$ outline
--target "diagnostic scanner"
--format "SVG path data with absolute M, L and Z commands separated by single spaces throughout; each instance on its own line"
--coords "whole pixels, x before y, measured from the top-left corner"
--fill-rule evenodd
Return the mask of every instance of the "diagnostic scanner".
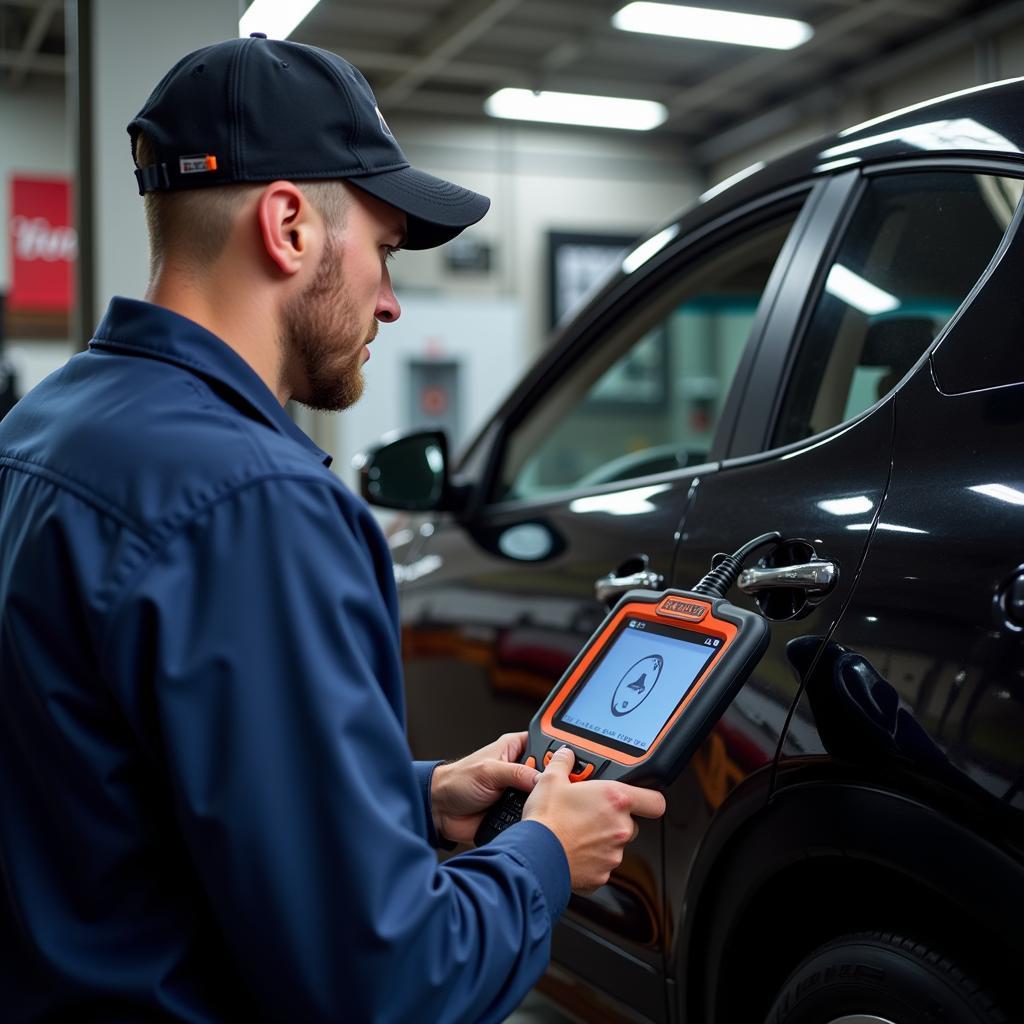
M 730 604 L 723 595 L 739 574 L 743 558 L 758 546 L 781 539 L 773 532 L 748 543 L 734 555 L 716 555 L 716 565 L 693 590 L 633 591 L 626 593 L 590 638 L 531 720 L 522 761 L 543 771 L 557 749 L 569 745 L 576 757 L 570 780 L 611 779 L 654 788 L 664 787 L 678 776 L 764 654 L 769 642 L 769 623 L 761 615 Z M 519 820 L 529 794 L 510 788 L 486 814 L 475 838 L 479 846 Z

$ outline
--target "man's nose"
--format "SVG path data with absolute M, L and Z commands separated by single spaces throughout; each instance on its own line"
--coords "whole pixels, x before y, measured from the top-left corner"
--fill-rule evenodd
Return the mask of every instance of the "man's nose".
M 375 312 L 375 318 L 382 323 L 391 323 L 397 320 L 401 314 L 401 308 L 393 289 L 389 276 L 386 272 L 381 287 Z

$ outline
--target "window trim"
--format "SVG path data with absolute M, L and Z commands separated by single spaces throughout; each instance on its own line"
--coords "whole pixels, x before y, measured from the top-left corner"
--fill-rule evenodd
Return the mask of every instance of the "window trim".
M 782 407 L 785 391 L 811 319 L 823 290 L 825 278 L 845 237 L 862 194 L 872 179 L 900 174 L 937 172 L 986 174 L 1024 179 L 1024 161 L 936 155 L 880 163 L 852 169 L 836 176 L 834 182 L 848 178 L 846 196 L 837 196 L 843 204 L 821 246 L 818 261 L 809 276 L 799 279 L 795 273 L 789 276 L 784 287 L 791 297 L 803 295 L 803 302 L 793 302 L 787 318 L 780 316 L 772 321 L 770 342 L 767 337 L 761 349 L 767 355 L 755 368 L 753 374 L 764 392 L 771 395 L 771 412 L 760 424 L 748 406 L 740 415 L 734 442 L 722 464 L 728 467 L 784 456 L 806 447 L 820 444 L 864 419 L 890 398 L 943 341 L 990 273 L 996 257 L 1002 250 L 1012 228 L 1011 224 L 982 274 L 942 330 L 891 392 L 858 414 L 809 437 L 780 446 L 769 447 Z M 779 347 L 773 352 L 768 349 L 771 342 Z
M 737 413 L 735 426 L 725 458 L 730 459 L 763 454 L 775 428 L 781 406 L 781 388 L 791 375 L 792 365 L 804 337 L 814 304 L 807 296 L 818 297 L 824 284 L 824 268 L 830 265 L 866 184 L 857 168 L 835 174 L 826 180 L 816 215 L 811 221 L 798 253 L 777 295 L 774 315 L 757 352 Z
M 800 238 L 817 207 L 817 197 L 828 183 L 822 180 L 805 180 L 767 194 L 708 221 L 690 233 L 682 233 L 680 239 L 649 266 L 628 277 L 623 277 L 569 324 L 558 348 L 537 362 L 489 426 L 498 425 L 475 494 L 464 518 L 470 519 L 484 511 L 531 508 L 563 503 L 583 495 L 620 491 L 659 482 L 686 479 L 715 470 L 726 451 L 733 424 L 726 419 L 735 415 L 734 392 L 752 370 L 755 354 L 771 318 L 777 292 L 782 285 L 797 249 L 794 239 Z M 585 488 L 571 488 L 532 498 L 493 500 L 492 495 L 511 435 L 531 412 L 592 349 L 592 345 L 613 332 L 686 264 L 696 262 L 706 251 L 726 244 L 748 226 L 765 220 L 787 203 L 800 204 L 794 223 L 759 301 L 750 334 L 717 426 L 707 462 L 697 466 Z M 620 305 L 624 291 L 631 297 L 628 306 Z M 614 309 L 615 317 L 610 323 L 606 315 Z

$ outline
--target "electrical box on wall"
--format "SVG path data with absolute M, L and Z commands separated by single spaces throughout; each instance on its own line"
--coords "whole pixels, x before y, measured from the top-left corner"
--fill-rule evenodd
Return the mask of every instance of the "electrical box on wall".
M 407 419 L 405 426 L 409 429 L 442 429 L 453 442 L 461 438 L 460 421 L 460 396 L 459 391 L 460 365 L 458 360 L 433 360 L 413 359 L 407 363 L 408 396 Z
M 363 370 L 367 385 L 362 400 L 333 420 L 334 442 L 326 444 L 335 456 L 334 467 L 351 486 L 357 483 L 350 461 L 358 453 L 378 443 L 386 433 L 426 427 L 445 430 L 452 453 L 457 453 L 492 414 L 524 369 L 527 358 L 519 302 L 510 298 L 449 298 L 438 296 L 410 295 L 402 299 L 402 316 L 394 323 L 382 325 Z

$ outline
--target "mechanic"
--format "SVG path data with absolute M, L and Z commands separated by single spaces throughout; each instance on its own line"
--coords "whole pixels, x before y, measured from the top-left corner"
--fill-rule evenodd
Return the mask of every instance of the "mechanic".
M 152 274 L 146 302 L 114 298 L 90 345 L 23 399 L 0 425 L 0 998 L 4 1020 L 498 1021 L 514 1008 L 547 965 L 551 930 L 572 890 L 590 891 L 606 881 L 642 818 L 664 813 L 662 795 L 611 782 L 569 783 L 572 756 L 563 752 L 542 775 L 518 763 L 526 734 L 509 734 L 454 764 L 412 763 L 405 736 L 396 596 L 388 548 L 368 509 L 327 468 L 330 460 L 285 415 L 288 399 L 335 411 L 357 400 L 376 327 L 400 316 L 386 262 L 396 249 L 435 247 L 484 215 L 486 198 L 410 168 L 359 72 L 333 53 L 253 36 L 208 47 L 185 57 L 166 75 L 129 128 L 150 237 Z M 491 843 L 437 863 L 436 844 L 470 841 L 485 810 L 508 785 L 531 791 L 522 821 Z

